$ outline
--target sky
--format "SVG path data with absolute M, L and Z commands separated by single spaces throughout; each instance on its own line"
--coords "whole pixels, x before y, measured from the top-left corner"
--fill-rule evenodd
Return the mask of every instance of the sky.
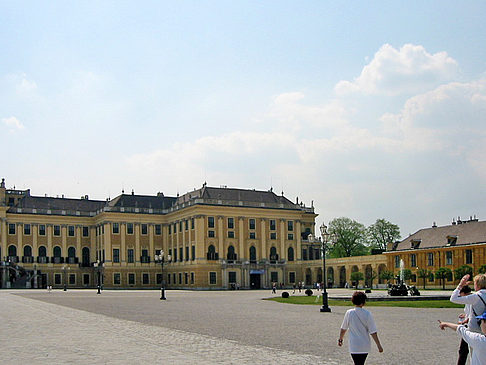
M 486 21 L 486 1 L 375 1 L 371 2 L 291 1 L 82 1 L 0 1 L 0 176 L 5 178 L 7 188 L 31 189 L 31 195 L 78 197 L 88 195 L 92 199 L 114 198 L 121 193 L 177 195 L 208 185 L 272 191 L 316 208 L 316 225 L 346 216 L 367 226 L 382 218 L 400 226 L 402 238 L 432 224 L 447 225 L 456 217 L 486 219 Z

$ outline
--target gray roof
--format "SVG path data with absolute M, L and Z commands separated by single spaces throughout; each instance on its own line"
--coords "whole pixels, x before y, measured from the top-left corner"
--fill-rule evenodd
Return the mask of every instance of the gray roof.
M 59 198 L 47 197 L 39 197 L 27 195 L 20 199 L 15 208 L 39 209 L 52 210 L 79 211 L 82 212 L 93 212 L 105 206 L 106 202 L 102 201 L 82 199 Z
M 455 246 L 479 243 L 486 243 L 486 221 L 471 220 L 462 223 L 439 227 L 433 227 L 420 230 L 400 242 L 396 245 L 395 250 L 407 250 L 412 249 L 412 242 L 419 245 L 415 248 L 422 249 L 440 247 L 445 247 L 449 246 L 449 238 L 456 238 Z
M 172 197 L 168 197 L 161 194 L 154 196 L 138 195 L 134 195 L 122 194 L 109 202 L 107 206 L 116 207 L 130 207 L 150 209 L 161 209 L 159 210 L 167 209 L 173 206 L 173 205 L 177 198 Z

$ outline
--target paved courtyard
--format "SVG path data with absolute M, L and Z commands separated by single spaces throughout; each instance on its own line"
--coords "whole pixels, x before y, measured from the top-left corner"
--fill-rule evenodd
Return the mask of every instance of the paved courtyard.
M 2 325 L 0 333 L 0 347 L 4 356 L 1 363 L 58 364 L 122 364 L 126 363 L 205 364 L 351 364 L 346 342 L 342 349 L 336 345 L 340 326 L 344 313 L 350 307 L 332 307 L 332 313 L 319 313 L 319 306 L 305 306 L 282 304 L 260 299 L 272 296 L 269 291 L 220 291 L 216 292 L 168 291 L 166 301 L 159 300 L 159 291 L 105 291 L 99 296 L 95 290 L 75 290 L 47 292 L 43 290 L 7 291 L 0 291 L 0 318 Z M 374 316 L 385 352 L 380 355 L 373 346 L 367 364 L 455 364 L 459 339 L 452 331 L 444 332 L 437 328 L 437 319 L 456 321 L 459 309 L 424 309 L 368 307 Z M 351 291 L 330 289 L 330 296 L 350 295 Z

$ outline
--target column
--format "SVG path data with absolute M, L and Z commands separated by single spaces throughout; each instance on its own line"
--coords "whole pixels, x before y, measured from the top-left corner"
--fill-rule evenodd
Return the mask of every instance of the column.
M 287 253 L 285 249 L 285 238 L 286 240 L 285 233 L 285 219 L 280 219 L 280 247 L 281 245 L 280 252 L 281 250 L 279 257 L 282 261 L 283 260 L 287 258 Z
M 0 257 L 1 260 L 3 260 L 3 257 L 7 256 L 7 222 L 6 218 L 1 218 L 1 249 L 2 257 Z
M 111 240 L 111 236 L 112 230 L 111 223 L 105 223 L 104 225 L 104 229 L 103 240 L 102 251 L 104 248 L 105 252 L 105 260 L 108 262 L 112 262 L 112 253 Z
M 38 255 L 38 224 L 33 224 L 31 225 L 32 233 L 31 231 L 32 237 L 32 256 L 37 257 Z
M 302 240 L 301 231 L 301 221 L 299 220 L 297 220 L 295 221 L 296 225 L 295 230 L 296 228 L 296 236 L 297 246 L 295 256 L 297 261 L 301 261 L 302 259 L 302 243 L 301 238 Z
M 53 225 L 51 224 L 46 224 L 47 236 L 47 256 L 50 257 L 49 260 L 50 263 L 52 263 L 51 259 L 53 255 L 53 249 L 52 245 L 53 235 Z
M 154 257 L 155 253 L 154 244 L 154 226 L 151 222 L 149 225 L 148 223 L 149 242 L 149 256 L 151 256 L 152 260 L 152 262 L 155 262 Z
M 96 247 L 97 249 L 96 242 L 97 238 L 96 233 L 97 227 L 95 226 L 91 226 L 90 229 L 90 262 L 95 262 L 96 260 Z
M 23 224 L 20 224 L 20 222 L 17 226 L 17 256 L 19 256 L 19 259 L 21 263 L 21 257 L 23 254 Z
M 217 223 L 218 239 L 219 249 L 218 247 L 219 254 L 219 258 L 221 259 L 225 258 L 224 246 L 223 233 L 223 218 L 222 216 L 218 216 Z
M 185 222 L 186 221 L 182 220 L 182 227 L 181 231 L 182 235 L 182 243 L 181 241 L 182 253 L 181 258 L 184 263 L 185 261 L 186 257 L 186 249 L 187 241 L 186 243 L 187 236 L 186 238 Z M 180 226 L 179 227 L 180 229 Z
M 140 224 L 138 223 L 134 223 L 135 244 L 135 262 L 140 264 L 141 249 L 140 246 Z
M 64 258 L 66 258 L 68 256 L 67 251 L 67 225 L 63 224 L 61 226 L 61 246 L 62 252 L 61 256 Z M 64 281 L 64 276 L 63 279 Z
M 205 242 L 204 216 L 200 215 L 199 216 L 195 216 L 195 234 L 196 256 L 196 260 L 201 259 L 206 259 Z
M 126 237 L 126 225 L 124 222 L 120 222 L 119 227 L 120 225 L 120 259 L 122 263 L 127 264 L 127 256 Z
M 261 259 L 268 259 L 269 253 L 268 255 L 266 244 L 267 237 L 266 230 L 266 218 L 261 218 L 261 222 L 260 226 L 261 226 L 260 232 L 261 240 Z
M 76 256 L 81 263 L 82 259 L 82 250 L 81 245 L 82 229 L 82 225 L 76 225 Z
M 242 262 L 246 259 L 248 253 L 245 251 L 244 244 L 244 217 L 239 217 L 238 220 L 238 229 L 239 233 L 238 237 L 239 243 L 239 256 L 238 256 Z M 241 273 L 241 277 L 242 275 L 241 281 L 243 281 L 243 273 L 244 271 L 242 269 Z

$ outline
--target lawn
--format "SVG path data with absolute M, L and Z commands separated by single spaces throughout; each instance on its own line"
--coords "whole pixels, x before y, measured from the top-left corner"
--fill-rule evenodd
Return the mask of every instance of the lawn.
M 422 308 L 464 308 L 464 305 L 461 305 L 452 303 L 448 300 L 411 300 L 409 301 L 368 301 L 365 306 L 372 307 L 399 307 Z M 317 298 L 316 296 L 291 296 L 288 298 L 279 297 L 271 298 L 267 299 L 282 303 L 306 305 L 322 305 L 322 297 Z M 351 300 L 329 300 L 329 306 L 344 306 L 351 307 L 352 305 Z

